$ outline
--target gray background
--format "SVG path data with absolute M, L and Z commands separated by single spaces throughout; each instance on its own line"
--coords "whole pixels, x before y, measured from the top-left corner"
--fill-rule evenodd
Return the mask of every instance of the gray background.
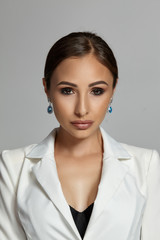
M 50 115 L 46 112 L 48 104 L 47 99 L 44 93 L 42 82 L 43 72 L 46 56 L 50 48 L 57 39 L 73 31 L 82 31 L 87 30 L 95 32 L 104 38 L 110 45 L 117 59 L 119 67 L 119 81 L 112 106 L 113 106 L 113 113 L 105 117 L 102 125 L 108 133 L 119 141 L 138 146 L 157 149 L 160 153 L 160 140 L 159 133 L 160 115 L 159 110 L 160 96 L 160 32 L 159 28 L 160 18 L 160 0 L 96 0 L 27 0 L 0 0 L 0 30 L 1 28 L 0 61 L 1 68 L 0 73 L 0 150 L 16 148 L 41 141 L 52 129 L 58 125 L 54 115 Z

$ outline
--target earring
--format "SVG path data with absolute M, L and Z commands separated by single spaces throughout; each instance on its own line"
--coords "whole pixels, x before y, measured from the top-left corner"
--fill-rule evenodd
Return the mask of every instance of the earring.
M 113 98 L 111 98 L 108 108 L 107 112 L 108 111 L 110 113 L 112 113 L 112 109 L 113 110 L 111 106 L 112 101 L 113 103 Z
M 49 98 L 48 99 L 49 105 L 47 109 L 47 111 L 50 115 L 53 111 L 53 109 L 52 104 Z

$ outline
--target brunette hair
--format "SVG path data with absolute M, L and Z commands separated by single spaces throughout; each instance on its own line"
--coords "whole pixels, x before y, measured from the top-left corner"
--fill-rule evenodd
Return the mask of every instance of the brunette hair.
M 50 80 L 53 72 L 58 65 L 59 64 L 64 60 L 70 57 L 80 57 L 84 56 L 88 54 L 92 54 L 96 57 L 98 61 L 109 69 L 113 76 L 113 89 L 116 85 L 116 84 L 118 77 L 118 69 L 116 60 L 113 53 L 111 49 L 105 41 L 100 37 L 94 33 L 88 32 L 73 32 L 63 37 L 56 42 L 50 49 L 46 59 L 45 67 L 44 72 L 44 76 L 48 91 L 50 88 Z

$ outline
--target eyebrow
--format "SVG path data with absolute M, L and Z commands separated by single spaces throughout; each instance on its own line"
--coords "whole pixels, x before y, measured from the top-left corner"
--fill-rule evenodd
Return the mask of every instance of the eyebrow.
M 60 85 L 67 85 L 75 87 L 79 87 L 75 84 L 70 82 L 64 81 L 61 82 L 57 84 L 57 86 Z M 97 81 L 95 82 L 94 82 L 88 85 L 90 87 L 100 84 L 106 84 L 108 87 L 108 83 L 104 81 Z

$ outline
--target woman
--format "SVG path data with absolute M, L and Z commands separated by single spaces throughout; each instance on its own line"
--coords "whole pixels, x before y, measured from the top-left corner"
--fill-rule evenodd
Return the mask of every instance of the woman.
M 100 125 L 106 114 L 112 111 L 111 104 L 118 77 L 118 70 L 116 61 L 112 51 L 104 40 L 95 34 L 87 32 L 76 32 L 63 37 L 53 45 L 48 54 L 45 67 L 43 82 L 45 92 L 49 102 L 48 113 L 54 112 L 60 126 L 56 128 L 40 143 L 27 146 L 23 148 L 3 151 L 1 155 L 1 230 L 2 240 L 32 239 L 37 240 L 98 240 L 160 240 L 160 162 L 158 153 L 153 150 L 139 148 L 119 143 L 108 135 Z

